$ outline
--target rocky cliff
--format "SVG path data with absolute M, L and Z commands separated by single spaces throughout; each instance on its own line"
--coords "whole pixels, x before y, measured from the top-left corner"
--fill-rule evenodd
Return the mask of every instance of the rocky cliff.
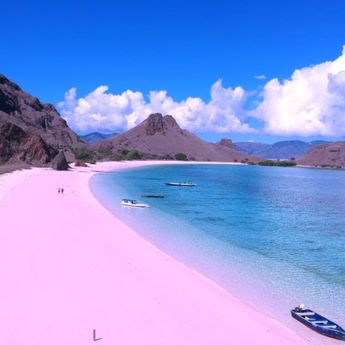
M 59 152 L 44 141 L 39 135 L 26 133 L 23 129 L 12 123 L 7 122 L 7 123 L 0 124 L 0 164 L 8 163 L 13 164 L 21 162 L 39 166 L 50 162 L 54 156 Z
M 66 154 L 71 156 L 71 148 L 85 144 L 79 138 L 68 126 L 65 120 L 62 119 L 52 104 L 42 104 L 38 98 L 34 97 L 22 90 L 19 86 L 0 74 L 0 164 L 9 163 L 27 163 L 35 165 L 40 165 L 49 163 L 59 150 L 66 151 Z

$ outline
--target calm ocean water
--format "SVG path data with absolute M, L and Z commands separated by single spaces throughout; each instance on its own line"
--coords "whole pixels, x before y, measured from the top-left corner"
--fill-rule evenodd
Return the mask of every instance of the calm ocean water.
M 91 179 L 91 187 L 97 198 L 109 209 L 131 226 L 141 235 L 166 252 L 212 279 L 235 295 L 270 315 L 289 323 L 293 329 L 296 322 L 290 320 L 289 308 L 302 302 L 345 326 L 345 171 L 293 168 L 280 168 L 248 166 L 204 165 L 171 165 L 155 167 L 146 167 L 96 175 Z M 120 206 L 120 200 L 125 197 L 132 198 L 150 203 L 151 209 L 133 209 Z M 195 188 L 169 187 L 163 183 L 170 181 L 192 181 L 198 184 Z M 141 194 L 157 193 L 166 195 L 164 199 L 142 199 Z

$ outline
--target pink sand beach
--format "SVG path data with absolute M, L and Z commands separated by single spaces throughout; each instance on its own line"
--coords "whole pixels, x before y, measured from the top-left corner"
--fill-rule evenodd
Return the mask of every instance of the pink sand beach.
M 38 168 L 0 175 L 0 303 L 0 345 L 81 345 L 94 343 L 93 334 L 95 329 L 97 344 L 160 344 L 213 344 L 275 344 L 310 344 L 282 324 L 251 308 L 206 278 L 167 255 L 140 237 L 101 205 L 94 197 L 89 188 L 89 178 L 98 171 L 107 171 L 155 162 L 116 162 L 112 163 L 99 163 L 86 168 L 74 168 L 68 173 Z M 63 196 L 57 192 L 61 186 L 65 189 Z

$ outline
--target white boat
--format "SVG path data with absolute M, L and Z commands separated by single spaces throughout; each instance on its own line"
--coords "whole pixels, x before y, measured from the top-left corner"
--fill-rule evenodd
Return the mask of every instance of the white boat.
M 188 187 L 193 187 L 197 185 L 195 183 L 185 182 L 168 182 L 164 184 L 167 184 L 165 185 L 172 186 Z
M 142 208 L 146 208 L 150 207 L 149 205 L 144 203 L 140 203 L 135 200 L 127 199 L 122 199 L 121 204 L 125 206 L 138 207 Z

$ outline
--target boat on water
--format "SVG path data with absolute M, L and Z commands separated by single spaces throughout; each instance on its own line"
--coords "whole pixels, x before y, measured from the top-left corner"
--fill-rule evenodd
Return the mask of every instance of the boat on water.
M 121 205 L 133 207 L 146 208 L 150 207 L 149 205 L 144 203 L 140 203 L 135 200 L 129 199 L 122 199 L 121 204 Z
M 144 194 L 142 195 L 141 196 L 141 197 L 148 198 L 163 198 L 166 196 L 159 194 Z
M 195 183 L 187 182 L 168 182 L 164 184 L 167 184 L 165 185 L 172 186 L 188 187 L 193 187 L 197 185 Z
M 341 327 L 332 321 L 309 309 L 305 309 L 303 304 L 291 310 L 292 317 L 308 327 L 321 334 L 326 336 L 345 341 L 345 330 Z

